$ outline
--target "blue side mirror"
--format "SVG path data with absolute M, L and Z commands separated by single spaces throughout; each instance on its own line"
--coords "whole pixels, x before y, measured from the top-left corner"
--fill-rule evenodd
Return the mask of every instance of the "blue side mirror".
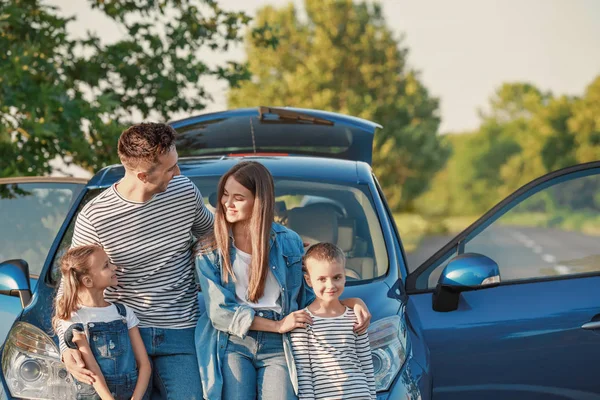
M 13 259 L 0 263 L 0 294 L 18 297 L 20 297 L 23 308 L 28 305 L 32 297 L 30 284 L 29 281 L 29 269 L 28 264 L 26 261 L 18 259 Z
M 500 283 L 500 275 L 499 268 L 496 262 L 490 258 L 484 255 L 476 253 L 464 253 L 452 259 L 444 269 L 438 281 L 433 297 L 433 310 L 442 312 L 455 311 L 458 307 L 459 297 L 461 292 L 496 286 Z

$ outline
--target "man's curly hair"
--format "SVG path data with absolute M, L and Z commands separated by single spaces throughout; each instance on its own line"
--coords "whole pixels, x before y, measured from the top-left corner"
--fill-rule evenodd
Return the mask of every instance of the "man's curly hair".
M 129 168 L 134 169 L 138 167 L 141 163 L 148 163 L 151 171 L 159 156 L 167 153 L 176 145 L 174 144 L 176 132 L 170 125 L 159 123 L 141 123 L 132 126 L 125 130 L 121 135 L 118 142 L 118 154 L 122 164 Z

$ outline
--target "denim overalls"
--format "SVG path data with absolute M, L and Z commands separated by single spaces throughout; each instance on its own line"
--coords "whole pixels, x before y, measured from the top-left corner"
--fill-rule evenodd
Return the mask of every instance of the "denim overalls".
M 130 341 L 126 317 L 126 309 L 121 303 L 113 303 L 116 307 L 121 318 L 110 322 L 93 322 L 72 324 L 66 331 L 64 335 L 65 344 L 70 348 L 77 350 L 77 346 L 73 343 L 73 331 L 85 332 L 92 352 L 101 370 L 110 391 L 116 400 L 131 400 L 137 381 L 138 374 L 133 349 Z M 96 392 L 93 386 L 75 380 L 77 388 L 77 400 L 100 400 L 100 396 Z

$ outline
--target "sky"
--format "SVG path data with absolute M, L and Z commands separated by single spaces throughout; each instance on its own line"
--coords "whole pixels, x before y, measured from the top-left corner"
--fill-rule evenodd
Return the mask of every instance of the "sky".
M 594 77 L 600 73 L 600 1 L 595 0 L 385 0 L 381 2 L 388 25 L 398 37 L 404 36 L 403 45 L 409 48 L 408 65 L 420 72 L 421 79 L 432 95 L 439 98 L 442 120 L 440 133 L 475 130 L 479 124 L 478 109 L 485 107 L 494 91 L 503 82 L 526 81 L 545 91 L 551 91 L 555 94 L 581 95 Z M 46 3 L 57 5 L 65 15 L 76 15 L 77 21 L 70 24 L 69 29 L 74 36 L 82 35 L 87 29 L 97 32 L 106 42 L 116 41 L 123 33 L 102 14 L 91 10 L 84 0 L 47 0 Z M 289 0 L 219 0 L 224 9 L 243 10 L 252 17 L 260 7 L 268 4 L 276 6 L 289 4 Z M 206 88 L 215 100 L 205 111 L 217 111 L 226 109 L 227 86 L 214 80 L 206 80 Z M 225 54 L 206 54 L 207 58 L 216 63 L 225 60 L 245 60 L 243 46 L 235 46 Z M 293 0 L 298 7 L 302 8 L 302 0 Z

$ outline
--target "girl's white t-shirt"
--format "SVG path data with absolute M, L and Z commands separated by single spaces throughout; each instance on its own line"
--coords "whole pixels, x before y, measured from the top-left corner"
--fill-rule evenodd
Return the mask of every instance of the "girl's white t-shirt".
M 236 248 L 236 256 L 232 266 L 236 279 L 235 286 L 236 298 L 238 303 L 247 305 L 255 309 L 271 310 L 277 313 L 281 313 L 280 294 L 280 287 L 270 268 L 268 272 L 263 295 L 256 303 L 250 302 L 247 297 L 249 282 L 249 267 L 251 260 L 251 255 Z
M 60 323 L 62 326 L 64 332 L 70 326 L 75 323 L 79 323 L 86 324 L 92 322 L 109 322 L 122 319 L 117 308 L 113 303 L 105 307 L 89 307 L 80 305 L 78 311 L 72 312 L 70 320 L 61 320 Z M 127 329 L 130 329 L 138 325 L 139 321 L 132 309 L 125 305 L 126 312 Z

